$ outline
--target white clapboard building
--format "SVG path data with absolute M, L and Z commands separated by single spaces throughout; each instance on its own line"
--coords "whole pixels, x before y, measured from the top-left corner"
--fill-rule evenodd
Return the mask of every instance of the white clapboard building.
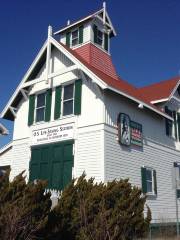
M 147 202 L 151 209 L 153 221 L 161 221 L 176 222 L 176 194 L 174 176 L 174 168 L 178 174 L 180 158 L 180 78 L 178 77 L 142 88 L 136 88 L 119 77 L 113 65 L 110 51 L 111 39 L 117 35 L 104 5 L 102 9 L 72 24 L 68 21 L 68 25 L 53 34 L 51 26 L 48 30 L 48 37 L 16 90 L 1 113 L 1 118 L 14 121 L 14 129 L 12 142 L 0 150 L 0 169 L 11 167 L 10 179 L 12 179 L 25 169 L 29 180 L 42 179 L 48 179 L 48 188 L 60 190 L 64 188 L 73 177 L 78 177 L 85 171 L 88 177 L 94 177 L 97 182 L 106 182 L 114 179 L 129 178 L 131 183 L 140 187 L 147 196 Z M 179 186 L 179 181 L 177 181 L 177 189 Z

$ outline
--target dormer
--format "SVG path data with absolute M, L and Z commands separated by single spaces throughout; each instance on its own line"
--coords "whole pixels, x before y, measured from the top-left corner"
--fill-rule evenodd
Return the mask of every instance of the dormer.
M 68 19 L 67 26 L 62 29 L 61 29 L 54 34 L 56 35 L 60 35 L 60 42 L 61 42 L 69 47 L 73 49 L 80 47 L 85 44 L 90 43 L 91 43 L 98 47 L 102 50 L 108 53 L 110 53 L 110 39 L 115 36 L 116 36 L 116 33 L 110 19 L 106 10 L 106 5 L 107 4 L 103 3 L 103 8 L 100 10 L 82 19 L 71 24 L 69 20 Z
M 112 37 L 116 36 L 116 33 L 108 14 L 106 10 L 106 5 L 107 4 L 103 3 L 103 8 L 96 12 L 82 19 L 71 24 L 68 19 L 67 26 L 54 33 L 59 37 L 61 43 L 69 47 L 81 56 L 81 57 L 95 68 L 118 80 L 118 77 L 111 58 L 110 53 L 110 41 Z

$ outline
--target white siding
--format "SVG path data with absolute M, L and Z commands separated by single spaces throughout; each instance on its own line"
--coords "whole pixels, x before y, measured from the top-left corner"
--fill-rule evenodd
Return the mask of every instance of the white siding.
M 11 164 L 11 171 L 10 178 L 11 180 L 16 176 L 23 171 L 25 171 L 25 174 L 28 178 L 29 173 L 28 171 L 29 167 L 30 153 L 29 141 L 26 139 L 22 140 L 16 141 L 13 142 L 12 155 L 13 156 Z
M 145 108 L 142 109 L 138 108 L 138 104 L 131 101 L 126 98 L 114 93 L 110 92 L 109 92 L 105 94 L 105 123 L 111 126 L 116 127 L 117 123 L 117 118 L 119 113 L 125 113 L 129 115 L 132 121 L 138 122 L 138 123 L 142 124 L 143 128 L 143 136 L 159 143 L 166 145 L 170 147 L 175 148 L 175 140 L 166 136 L 165 123 L 165 119 L 162 117 Z
M 0 166 L 4 166 L 11 165 L 11 162 L 13 158 L 13 154 L 12 147 L 8 148 L 7 150 L 0 154 Z
M 104 165 L 103 153 L 104 149 L 103 144 L 103 130 L 101 130 L 99 125 L 96 129 L 89 131 L 89 129 L 88 128 L 80 129 L 78 135 L 77 140 L 75 144 L 75 170 L 74 168 L 75 176 L 77 177 L 79 176 L 85 171 L 86 174 L 88 178 L 93 177 L 94 177 L 96 182 L 104 181 L 103 174 L 104 168 L 103 163 Z
M 144 140 L 143 148 L 135 147 L 130 147 L 122 146 L 118 143 L 117 138 L 117 131 L 113 128 L 107 127 L 105 133 L 105 182 L 110 181 L 116 178 L 118 179 L 123 178 L 129 178 L 132 184 L 141 187 L 141 167 L 144 166 L 151 167 L 155 169 L 157 173 L 157 183 L 158 193 L 157 198 L 148 199 L 147 203 L 152 211 L 152 216 L 153 220 L 159 219 L 159 221 L 175 221 L 175 192 L 173 188 L 172 179 L 172 173 L 173 163 L 179 161 L 180 157 L 180 153 L 179 152 L 153 142 L 147 139 Z

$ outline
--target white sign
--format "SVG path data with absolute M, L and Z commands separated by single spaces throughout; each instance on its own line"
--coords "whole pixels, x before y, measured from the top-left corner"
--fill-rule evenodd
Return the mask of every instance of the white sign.
M 61 141 L 69 139 L 73 139 L 74 137 L 74 124 L 70 123 L 72 124 L 66 124 L 52 127 L 40 129 L 32 131 L 32 144 L 41 144 L 53 142 L 57 141 Z

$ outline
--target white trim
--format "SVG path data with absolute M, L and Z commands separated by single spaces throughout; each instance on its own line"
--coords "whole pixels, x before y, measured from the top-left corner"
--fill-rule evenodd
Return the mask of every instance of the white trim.
M 74 70 L 78 69 L 79 68 L 75 65 L 71 65 L 73 66 L 63 68 L 60 70 L 56 72 L 49 74 L 48 78 L 52 78 L 57 76 L 62 75 L 66 73 L 71 72 Z
M 179 103 L 180 103 L 180 99 L 173 95 L 170 99 L 170 100 L 173 99 L 177 101 Z
M 119 93 L 119 94 L 124 96 L 138 103 L 139 104 L 143 104 L 143 106 L 153 111 L 166 118 L 173 121 L 173 118 L 172 118 L 166 114 L 160 111 L 155 109 L 149 105 L 145 103 L 144 102 L 137 99 L 131 96 L 130 95 L 118 90 L 113 88 L 109 86 L 107 86 L 107 89 L 109 89 L 117 93 Z
M 16 113 L 17 109 L 11 106 L 9 108 L 14 117 L 16 118 Z
M 102 11 L 104 10 L 102 9 L 98 11 L 93 14 L 90 15 L 82 19 L 67 26 L 55 32 L 54 35 L 56 35 L 68 29 L 68 28 L 72 28 L 72 27 L 81 23 L 91 18 L 95 15 L 101 12 Z
M 48 85 L 49 81 L 48 76 L 50 73 L 50 66 L 51 52 L 51 45 L 50 38 L 52 35 L 52 28 L 50 25 L 48 28 L 48 33 L 47 46 L 46 61 L 46 82 Z
M 154 100 L 150 102 L 153 104 L 160 103 L 161 102 L 165 102 L 169 100 L 169 98 L 163 98 L 165 99 Z
M 23 96 L 26 101 L 28 100 L 27 91 L 23 89 L 20 89 L 21 92 Z
M 169 97 L 169 101 L 170 100 L 176 91 L 180 83 L 180 80 L 179 80 L 171 93 Z
M 48 75 L 48 79 L 50 79 L 57 76 L 62 75 L 64 74 L 72 71 L 77 69 L 79 68 L 75 65 L 73 65 L 69 67 L 65 67 L 61 69 L 60 70 L 55 72 Z M 24 88 L 35 84 L 38 83 L 45 81 L 46 81 L 45 78 L 46 77 L 39 77 L 41 78 L 37 78 L 30 81 L 26 82 L 22 85 L 22 88 Z
M 43 54 L 47 46 L 47 40 L 46 40 L 38 54 L 35 59 L 31 65 L 23 78 L 13 94 L 12 97 L 11 97 L 3 110 L 0 115 L 0 118 L 3 118 L 5 114 L 11 105 L 15 98 L 18 93 L 22 87 L 22 84 L 25 83 L 25 82 L 31 73 L 37 63 Z
M 54 35 L 55 35 L 59 34 L 63 32 L 69 28 L 73 28 L 72 27 L 81 23 L 91 18 L 95 17 L 99 17 L 98 14 L 101 14 L 99 13 L 104 12 L 104 8 L 102 8 L 102 9 L 96 12 L 95 13 L 88 16 L 76 22 L 74 22 L 74 23 L 67 26 L 55 32 Z M 104 23 L 106 24 L 110 27 L 115 37 L 117 34 L 113 26 L 109 16 L 106 10 L 105 11 L 105 18 L 106 16 L 109 22 L 109 25 L 108 23 Z M 103 23 L 103 19 L 99 18 L 101 20 L 102 20 Z
M 118 90 L 114 88 L 109 86 L 101 79 L 95 74 L 79 60 L 74 56 L 64 47 L 52 37 L 50 35 L 49 39 L 50 43 L 51 43 L 60 51 L 67 56 L 70 60 L 76 64 L 77 68 L 84 71 L 92 80 L 94 82 L 98 85 L 103 89 L 109 89 L 132 100 L 138 103 L 138 104 L 142 104 L 147 108 L 151 110 L 164 117 L 173 121 L 173 119 L 169 116 L 162 112 L 157 109 L 157 110 L 146 103 L 133 97 L 128 94 Z M 24 83 L 35 65 L 38 61 L 39 59 L 42 55 L 47 45 L 47 41 L 46 41 L 30 68 L 21 82 L 13 95 L 4 109 L 0 116 L 2 119 L 5 113 L 8 109 L 15 97 L 18 92 L 22 87 L 21 85 Z
M 8 135 L 9 133 L 9 132 L 0 122 L 0 128 L 2 131 L 2 135 Z M 0 133 L 0 135 L 1 135 L 1 134 Z
M 173 89 L 173 90 L 168 98 L 164 98 L 151 101 L 152 104 L 156 104 L 157 103 L 169 101 L 173 96 L 177 89 L 180 84 L 180 80 L 179 79 L 176 85 Z
M 4 146 L 0 149 L 0 155 L 4 153 L 3 152 L 7 150 L 12 147 L 12 141 L 10 142 Z

